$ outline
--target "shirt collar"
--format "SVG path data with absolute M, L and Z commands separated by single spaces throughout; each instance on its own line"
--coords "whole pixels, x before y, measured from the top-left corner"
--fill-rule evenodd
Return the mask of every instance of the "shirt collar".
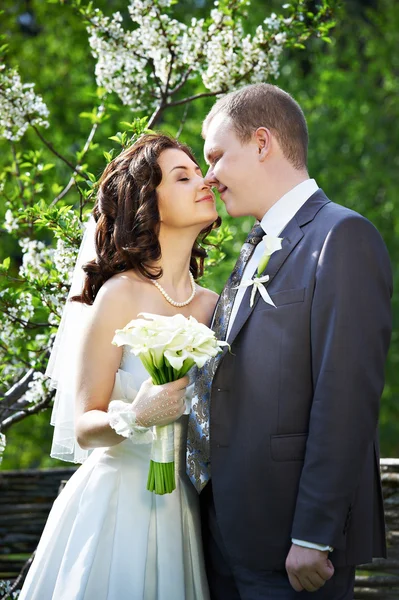
M 261 221 L 261 226 L 265 233 L 275 236 L 279 235 L 305 202 L 319 189 L 315 179 L 309 179 L 302 182 L 296 186 L 279 199 L 267 212 Z

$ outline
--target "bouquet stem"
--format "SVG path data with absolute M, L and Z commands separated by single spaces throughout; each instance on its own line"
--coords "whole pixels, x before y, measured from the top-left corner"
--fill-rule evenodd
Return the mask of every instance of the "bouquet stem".
M 149 470 L 147 484 L 147 491 L 154 492 L 159 495 L 170 493 L 176 488 L 175 479 L 175 462 L 165 463 L 161 463 L 151 460 Z
M 175 477 L 174 448 L 174 423 L 167 425 L 154 427 L 154 438 L 152 447 L 150 464 L 147 482 L 147 490 L 155 493 L 159 495 L 170 493 L 176 488 Z

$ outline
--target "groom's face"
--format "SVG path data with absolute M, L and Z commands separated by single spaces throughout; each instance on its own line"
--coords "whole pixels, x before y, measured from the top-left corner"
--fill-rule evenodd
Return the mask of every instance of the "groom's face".
M 255 199 L 259 192 L 259 149 L 255 138 L 249 142 L 242 144 L 234 130 L 231 120 L 221 112 L 212 119 L 206 132 L 204 148 L 204 155 L 209 168 L 205 178 L 206 182 L 217 189 L 223 202 L 225 203 L 227 211 L 230 215 L 235 217 L 254 214 L 251 200 Z

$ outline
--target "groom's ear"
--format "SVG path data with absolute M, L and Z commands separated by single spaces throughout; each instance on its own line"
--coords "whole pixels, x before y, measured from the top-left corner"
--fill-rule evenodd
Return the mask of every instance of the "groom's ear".
M 265 127 L 259 127 L 254 134 L 256 143 L 258 147 L 258 157 L 261 163 L 267 158 L 270 152 L 272 135 L 269 129 Z

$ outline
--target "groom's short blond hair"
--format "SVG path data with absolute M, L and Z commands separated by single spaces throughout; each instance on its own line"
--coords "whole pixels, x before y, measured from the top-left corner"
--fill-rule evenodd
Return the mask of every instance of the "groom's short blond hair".
M 263 83 L 246 86 L 224 96 L 217 101 L 203 122 L 202 134 L 204 138 L 210 123 L 217 114 L 223 113 L 231 120 L 236 134 L 242 143 L 248 143 L 256 130 L 260 127 L 266 127 L 274 134 L 286 159 L 297 169 L 307 168 L 308 131 L 305 117 L 299 104 L 286 92 L 274 85 Z

